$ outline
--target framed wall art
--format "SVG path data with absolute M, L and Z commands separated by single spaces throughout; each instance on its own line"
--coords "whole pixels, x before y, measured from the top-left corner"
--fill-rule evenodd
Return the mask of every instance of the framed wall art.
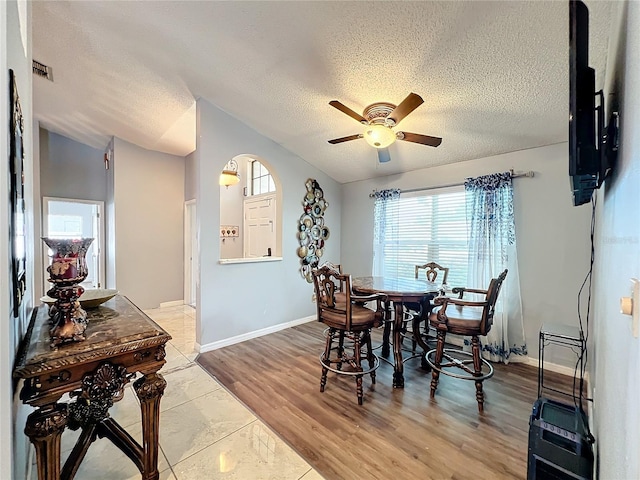
M 14 317 L 18 317 L 19 309 L 26 290 L 26 250 L 25 227 L 24 178 L 23 162 L 24 158 L 23 141 L 24 125 L 15 76 L 13 70 L 9 70 L 10 80 L 9 84 L 10 112 L 10 154 L 9 158 L 10 186 L 10 201 L 11 215 L 9 229 L 9 233 L 11 245 L 11 273 L 13 313 Z

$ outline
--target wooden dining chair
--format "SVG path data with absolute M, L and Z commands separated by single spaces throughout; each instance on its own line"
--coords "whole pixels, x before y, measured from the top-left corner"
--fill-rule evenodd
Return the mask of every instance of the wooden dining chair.
M 426 345 L 429 337 L 429 326 L 428 317 L 431 312 L 433 295 L 427 295 L 421 302 L 417 303 L 410 302 L 405 304 L 405 307 L 412 316 L 412 324 L 410 330 L 406 323 L 403 328 L 406 336 L 412 338 L 412 353 L 415 353 L 417 344 Z M 415 266 L 415 278 L 419 279 L 422 270 L 428 282 L 435 282 L 446 284 L 449 271 L 449 267 L 444 267 L 435 262 L 429 262 L 425 264 Z M 423 366 L 427 366 L 423 353 Z
M 433 282 L 440 281 L 441 284 L 446 284 L 449 271 L 449 267 L 443 267 L 435 262 L 429 262 L 423 265 L 415 265 L 415 278 L 418 279 L 420 274 L 420 270 L 424 270 L 427 281 Z
M 350 275 L 341 274 L 326 265 L 312 271 L 316 298 L 318 320 L 328 326 L 325 341 L 325 348 L 320 358 L 322 369 L 320 391 L 324 391 L 326 385 L 328 372 L 331 371 L 337 374 L 355 377 L 358 404 L 363 405 L 363 375 L 370 374 L 372 383 L 375 384 L 375 371 L 379 365 L 379 359 L 373 352 L 370 333 L 372 328 L 379 326 L 383 320 L 385 295 L 377 294 L 363 296 L 352 294 Z M 339 297 L 337 287 L 344 284 L 343 297 Z M 367 302 L 375 302 L 375 309 L 373 310 L 363 305 Z M 368 368 L 364 369 L 362 365 L 363 353 L 368 363 Z M 350 340 L 349 345 L 345 347 L 345 336 Z M 366 345 L 366 351 L 362 351 L 362 344 Z M 334 347 L 335 339 L 339 344 Z M 347 352 L 352 349 L 352 353 Z
M 476 388 L 476 397 L 479 412 L 483 413 L 484 395 L 482 385 L 485 380 L 493 375 L 493 367 L 489 362 L 481 357 L 479 336 L 485 336 L 491 331 L 496 302 L 503 282 L 509 270 L 505 269 L 498 277 L 491 280 L 487 290 L 468 288 L 454 288 L 452 293 L 456 293 L 460 296 L 456 298 L 441 296 L 434 298 L 434 307 L 429 317 L 429 323 L 437 330 L 437 347 L 427 353 L 426 359 L 432 367 L 432 379 L 430 389 L 430 395 L 433 399 L 438 385 L 440 373 L 461 379 L 474 381 Z M 471 337 L 472 353 L 445 348 L 445 338 L 447 333 Z M 485 297 L 480 301 L 462 300 L 465 293 L 479 294 Z
M 337 301 L 345 301 L 345 297 L 344 292 L 345 287 L 344 282 L 340 282 L 337 286 L 336 284 L 337 289 L 336 291 Z M 335 271 L 340 274 L 342 274 L 342 268 L 340 264 L 333 263 L 328 261 L 323 263 L 320 267 L 326 267 L 331 269 Z

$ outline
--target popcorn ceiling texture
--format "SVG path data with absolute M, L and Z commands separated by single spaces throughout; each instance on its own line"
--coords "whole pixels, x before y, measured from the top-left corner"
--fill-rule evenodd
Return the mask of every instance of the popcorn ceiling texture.
M 203 97 L 343 183 L 567 141 L 568 119 L 568 2 L 221 2 L 113 1 L 70 2 L 33 2 L 33 58 L 53 68 L 54 83 L 34 77 L 34 116 L 46 128 L 99 149 L 114 135 L 144 148 L 184 156 L 195 149 L 195 98 Z M 426 102 L 401 122 L 399 129 L 443 138 L 442 146 L 435 148 L 399 141 L 390 147 L 391 162 L 380 166 L 375 150 L 362 139 L 335 145 L 327 144 L 329 139 L 360 133 L 362 128 L 358 123 L 327 104 L 335 98 L 360 114 L 368 104 L 381 101 L 397 104 L 411 92 L 419 93 Z M 591 64 L 597 70 L 597 89 L 603 86 L 612 3 L 590 1 Z

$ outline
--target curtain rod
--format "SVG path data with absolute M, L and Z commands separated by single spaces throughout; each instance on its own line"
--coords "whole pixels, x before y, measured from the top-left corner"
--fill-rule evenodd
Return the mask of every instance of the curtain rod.
M 444 188 L 464 185 L 464 182 L 453 183 L 444 185 L 440 185 L 428 187 L 424 187 L 411 189 L 401 189 L 399 193 L 409 193 Z M 514 170 L 510 169 L 511 178 L 520 178 L 524 177 L 533 178 L 534 176 L 534 171 L 520 172 L 514 172 Z M 368 195 L 370 198 L 374 198 L 376 191 L 374 188 L 374 192 Z

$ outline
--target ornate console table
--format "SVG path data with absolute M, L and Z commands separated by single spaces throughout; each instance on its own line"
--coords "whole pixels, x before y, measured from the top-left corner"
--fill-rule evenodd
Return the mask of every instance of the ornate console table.
M 166 385 L 165 380 L 158 372 L 165 362 L 165 343 L 172 338 L 124 296 L 116 296 L 98 308 L 87 311 L 89 323 L 85 333 L 86 341 L 64 344 L 55 349 L 50 348 L 49 319 L 46 307 L 39 307 L 32 319 L 13 376 L 25 380 L 20 393 L 21 401 L 38 408 L 28 417 L 25 432 L 35 446 L 39 480 L 73 479 L 90 445 L 97 437 L 109 439 L 133 461 L 141 472 L 143 480 L 157 480 L 160 476 L 157 468 L 160 400 Z M 141 404 L 143 445 L 138 444 L 108 413 L 109 408 L 123 397 L 125 385 L 137 375 L 142 375 L 132 384 Z M 60 438 L 66 427 L 81 431 L 79 439 L 62 467 L 60 457 Z M 69 402 L 60 404 L 59 399 L 67 392 L 71 398 Z

